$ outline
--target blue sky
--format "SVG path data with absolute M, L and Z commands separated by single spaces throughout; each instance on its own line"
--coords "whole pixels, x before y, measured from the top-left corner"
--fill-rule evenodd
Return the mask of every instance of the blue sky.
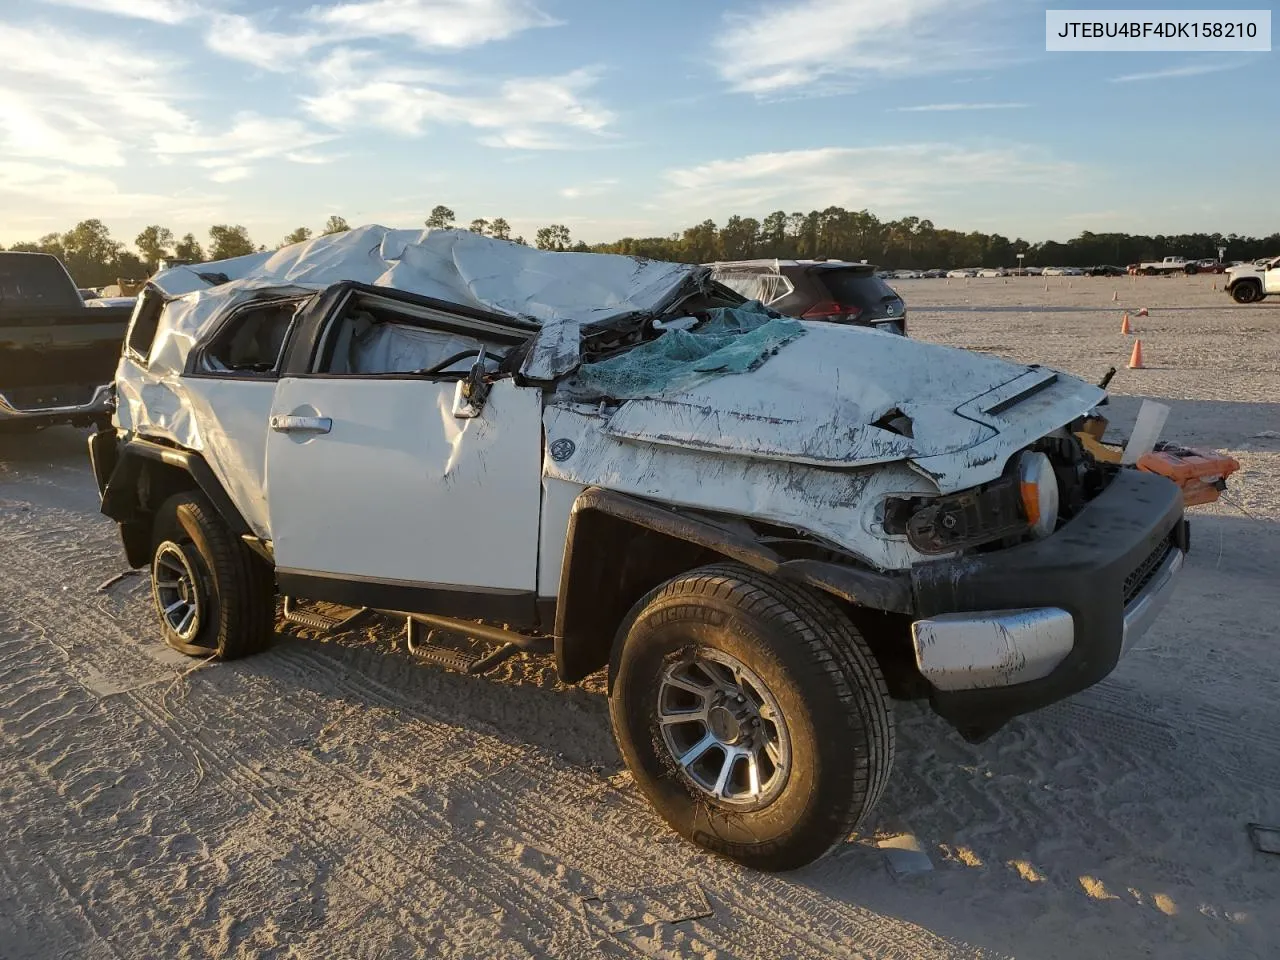
M 1275 158 L 1280 152 L 1278 54 L 1045 53 L 1044 3 L 1027 0 L 643 0 L 281 0 L 22 0 L 0 7 L 0 243 L 33 238 L 95 215 L 126 240 L 154 221 L 203 238 L 211 222 L 243 223 L 257 242 L 272 244 L 297 225 L 320 226 L 329 214 L 395 226 L 418 226 L 434 204 L 447 203 L 462 221 L 503 216 L 528 238 L 538 226 L 560 221 L 588 242 L 670 232 L 697 221 L 837 205 L 1038 240 L 1067 238 L 1084 231 L 1272 233 L 1280 228 Z M 1194 8 L 1239 8 L 1201 1 Z

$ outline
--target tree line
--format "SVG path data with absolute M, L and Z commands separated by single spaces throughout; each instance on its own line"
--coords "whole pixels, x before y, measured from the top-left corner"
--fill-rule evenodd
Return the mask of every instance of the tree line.
M 849 260 L 864 259 L 888 269 L 920 269 L 970 267 L 1014 267 L 1023 253 L 1025 266 L 1087 266 L 1103 264 L 1125 265 L 1177 254 L 1191 259 L 1218 258 L 1218 247 L 1226 247 L 1225 259 L 1248 260 L 1280 253 L 1280 231 L 1261 238 L 1235 234 L 1207 233 L 1150 236 L 1086 231 L 1070 241 L 1031 242 L 993 234 L 937 228 L 932 221 L 912 216 L 884 222 L 867 210 L 850 211 L 838 206 L 808 213 L 776 211 L 761 219 L 733 215 L 721 227 L 710 219 L 665 237 L 629 238 L 589 247 L 594 252 L 619 253 L 686 262 L 706 262 L 762 258 L 805 259 L 819 257 Z
M 831 207 L 805 214 L 776 211 L 760 219 L 733 215 L 721 227 L 710 219 L 665 236 L 631 237 L 591 245 L 573 239 L 568 226 L 553 223 L 535 231 L 533 246 L 545 250 L 626 254 L 662 260 L 697 263 L 759 258 L 868 260 L 888 269 L 1016 266 L 1019 252 L 1028 266 L 1088 266 L 1107 263 L 1121 266 L 1174 254 L 1196 259 L 1217 257 L 1219 247 L 1226 247 L 1226 259 L 1247 260 L 1280 254 L 1280 231 L 1266 237 L 1214 234 L 1144 235 L 1084 232 L 1072 240 L 1034 243 L 993 234 L 937 228 L 930 220 L 913 217 L 883 221 L 870 212 Z M 226 259 L 270 249 L 254 243 L 244 225 L 218 224 L 209 228 L 207 245 L 190 233 L 177 237 L 166 226 L 148 225 L 134 239 L 135 252 L 113 238 L 103 221 L 90 218 L 64 233 L 50 233 L 36 241 L 13 244 L 12 250 L 50 253 L 60 258 L 80 286 L 98 286 L 151 275 L 163 259 L 198 261 Z M 490 237 L 527 245 L 524 236 L 513 236 L 508 220 L 473 218 L 466 229 Z M 457 227 L 455 211 L 437 204 L 424 221 L 428 228 Z M 283 237 L 274 248 L 311 240 L 317 233 L 302 225 Z M 351 229 L 344 217 L 330 215 L 318 235 L 330 235 Z
M 112 237 L 108 228 L 99 218 L 82 221 L 65 233 L 50 233 L 33 242 L 14 243 L 8 250 L 18 252 L 35 252 L 52 254 L 62 261 L 78 285 L 88 287 L 109 285 L 120 279 L 142 279 L 154 273 L 162 260 L 176 259 L 193 262 L 221 260 L 267 250 L 267 246 L 255 245 L 243 225 L 218 224 L 210 228 L 207 248 L 191 232 L 177 238 L 169 228 L 158 225 L 147 225 L 134 239 L 136 253 Z M 276 248 L 311 239 L 313 234 L 309 227 L 299 227 L 281 240 Z M 340 233 L 351 228 L 341 216 L 331 216 L 321 230 L 322 234 Z

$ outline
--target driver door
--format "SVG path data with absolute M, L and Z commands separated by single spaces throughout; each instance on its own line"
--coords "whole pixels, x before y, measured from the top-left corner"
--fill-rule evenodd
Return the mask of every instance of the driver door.
M 453 413 L 456 383 L 472 367 L 475 358 L 464 358 L 438 374 L 352 369 L 344 362 L 318 359 L 312 372 L 281 376 L 274 395 L 266 452 L 267 500 L 278 579 L 283 593 L 409 612 L 431 612 L 501 619 L 502 601 L 535 596 L 541 487 L 542 395 L 538 388 L 518 387 L 510 377 L 495 382 L 478 417 L 463 420 Z M 483 334 L 490 356 L 510 348 Z M 456 321 L 449 334 L 454 348 L 459 331 Z M 419 333 L 430 325 L 413 320 Z

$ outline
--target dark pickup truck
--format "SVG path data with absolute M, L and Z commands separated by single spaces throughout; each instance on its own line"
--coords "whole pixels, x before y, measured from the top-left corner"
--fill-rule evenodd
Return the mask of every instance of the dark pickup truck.
M 0 431 L 30 430 L 64 422 L 82 426 L 108 419 L 111 411 L 111 385 L 132 306 L 87 306 L 68 272 L 55 256 L 37 253 L 0 252 Z

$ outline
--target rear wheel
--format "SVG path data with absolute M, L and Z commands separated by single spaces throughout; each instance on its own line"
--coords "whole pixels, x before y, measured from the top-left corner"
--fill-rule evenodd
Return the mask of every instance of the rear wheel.
M 691 841 L 752 867 L 769 870 L 793 869 L 815 860 L 844 839 L 878 801 L 892 767 L 894 728 L 885 682 L 868 647 L 845 614 L 825 596 L 765 577 L 735 563 L 701 568 L 667 582 L 639 601 L 622 627 L 611 666 L 610 714 L 619 747 L 641 790 L 672 827 Z
M 189 490 L 168 498 L 157 512 L 153 526 L 151 575 L 152 593 L 166 642 L 175 649 L 192 656 L 213 656 L 226 660 L 250 655 L 267 648 L 274 629 L 274 584 L 270 567 L 232 534 L 203 495 Z
M 1258 300 L 1262 299 L 1260 284 L 1252 281 L 1240 281 L 1233 286 L 1231 292 L 1232 297 L 1237 303 L 1246 304 L 1252 303 Z

